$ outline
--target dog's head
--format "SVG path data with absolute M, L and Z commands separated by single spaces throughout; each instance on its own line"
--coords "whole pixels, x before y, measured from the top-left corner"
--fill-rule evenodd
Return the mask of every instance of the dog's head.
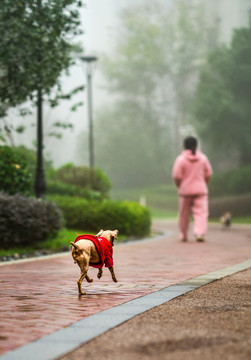
M 223 222 L 224 224 L 225 221 L 231 219 L 231 213 L 230 212 L 227 212 L 223 213 L 223 214 L 220 219 L 222 223 Z
M 114 242 L 116 238 L 117 240 L 118 230 L 112 230 L 114 231 L 108 230 L 100 230 L 100 231 L 96 236 L 104 237 L 105 238 L 110 242 L 112 246 L 114 246 Z
M 79 248 L 77 243 L 71 242 L 72 248 L 72 256 L 74 260 L 74 263 L 80 263 L 83 256 L 83 251 Z

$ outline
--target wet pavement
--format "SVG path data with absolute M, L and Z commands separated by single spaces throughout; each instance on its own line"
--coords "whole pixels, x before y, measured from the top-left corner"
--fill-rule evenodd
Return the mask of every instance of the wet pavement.
M 154 229 L 170 233 L 153 239 L 115 245 L 114 252 L 115 272 L 119 282 L 113 283 L 106 268 L 103 277 L 100 281 L 96 277 L 97 271 L 93 268 L 88 272 L 95 280 L 91 284 L 83 283 L 83 289 L 87 292 L 86 296 L 78 296 L 76 282 L 79 276 L 79 266 L 74 265 L 70 253 L 24 262 L 0 265 L 0 355 L 20 346 L 32 342 L 89 316 L 139 297 L 156 291 L 173 284 L 213 271 L 240 263 L 250 258 L 251 226 L 235 226 L 229 231 L 222 231 L 218 225 L 210 225 L 206 243 L 196 243 L 191 236 L 191 241 L 184 243 L 178 243 L 176 224 L 166 221 L 154 222 Z

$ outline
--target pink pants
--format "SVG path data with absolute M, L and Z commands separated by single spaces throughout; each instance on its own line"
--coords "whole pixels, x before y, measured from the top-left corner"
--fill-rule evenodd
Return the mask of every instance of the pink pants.
M 188 231 L 189 224 L 190 212 L 192 212 L 193 218 L 193 231 L 195 236 L 200 236 L 204 237 L 206 233 L 207 229 L 208 217 L 208 195 L 197 195 L 195 196 L 179 196 L 179 223 L 180 235 L 182 239 L 186 239 Z

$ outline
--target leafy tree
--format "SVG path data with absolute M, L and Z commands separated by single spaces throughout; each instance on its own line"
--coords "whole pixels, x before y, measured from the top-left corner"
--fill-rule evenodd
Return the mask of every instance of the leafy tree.
M 105 57 L 103 71 L 107 81 L 107 86 L 110 93 L 115 95 L 115 103 L 111 108 L 103 109 L 98 121 L 96 146 L 97 150 L 97 161 L 99 165 L 106 166 L 106 170 L 115 185 L 126 186 L 139 185 L 166 181 L 174 157 L 179 149 L 181 127 L 186 125 L 186 116 L 195 84 L 198 67 L 207 47 L 208 34 L 205 30 L 202 13 L 204 8 L 197 6 L 193 6 L 186 1 L 180 0 L 173 9 L 169 9 L 164 1 L 156 1 L 148 3 L 143 3 L 125 10 L 121 15 L 122 29 L 119 35 L 113 57 Z
M 50 94 L 55 86 L 60 92 L 61 88 L 59 79 L 61 72 L 68 69 L 72 63 L 72 58 L 71 53 L 74 48 L 71 42 L 73 37 L 79 33 L 79 16 L 78 7 L 82 5 L 82 0 L 22 0 L 13 3 L 11 0 L 4 0 L 0 2 L 0 30 L 3 35 L 0 52 L 0 117 L 5 115 L 8 108 L 22 103 L 29 98 L 35 99 L 37 106 L 37 151 L 36 196 L 43 197 L 45 192 L 45 183 L 43 171 L 43 112 L 42 114 L 44 96 Z
M 22 103 L 29 98 L 33 99 L 39 89 L 43 90 L 43 94 L 49 94 L 56 84 L 60 90 L 59 77 L 62 71 L 68 69 L 72 62 L 71 51 L 75 48 L 71 42 L 73 37 L 79 33 L 79 13 L 76 5 L 81 6 L 82 1 L 76 0 L 21 0 L 17 1 L 5 0 L 0 1 L 0 30 L 1 34 L 0 61 L 0 115 L 5 114 L 8 108 Z
M 193 108 L 193 115 L 196 128 L 202 139 L 217 162 L 225 158 L 225 162 L 232 162 L 234 155 L 237 155 L 240 165 L 246 165 L 250 164 L 251 152 L 251 123 L 250 119 L 251 107 L 250 97 L 251 89 L 251 27 L 235 29 L 230 46 L 222 46 L 212 52 L 208 57 L 207 63 L 200 74 L 200 78 L 196 92 Z M 231 157 L 225 155 L 231 151 Z
M 21 146 L 16 146 L 12 147 L 16 154 L 25 161 L 28 167 L 29 172 L 32 174 L 32 180 L 34 184 L 34 179 L 36 171 L 36 151 L 28 148 L 23 145 L 19 145 Z M 53 171 L 53 162 L 45 157 L 44 162 L 45 172 L 46 170 L 46 175 L 51 171 Z

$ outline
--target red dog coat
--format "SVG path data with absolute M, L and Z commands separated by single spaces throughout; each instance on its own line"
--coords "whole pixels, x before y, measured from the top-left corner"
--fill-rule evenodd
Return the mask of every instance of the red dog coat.
M 113 266 L 113 250 L 112 246 L 108 240 L 107 239 L 103 237 L 98 237 L 90 234 L 86 234 L 84 235 L 80 235 L 75 239 L 74 244 L 78 241 L 83 239 L 92 241 L 94 244 L 96 248 L 100 258 L 100 263 L 96 264 L 92 263 L 89 263 L 90 266 L 97 268 L 102 268 L 104 265 L 109 268 Z

